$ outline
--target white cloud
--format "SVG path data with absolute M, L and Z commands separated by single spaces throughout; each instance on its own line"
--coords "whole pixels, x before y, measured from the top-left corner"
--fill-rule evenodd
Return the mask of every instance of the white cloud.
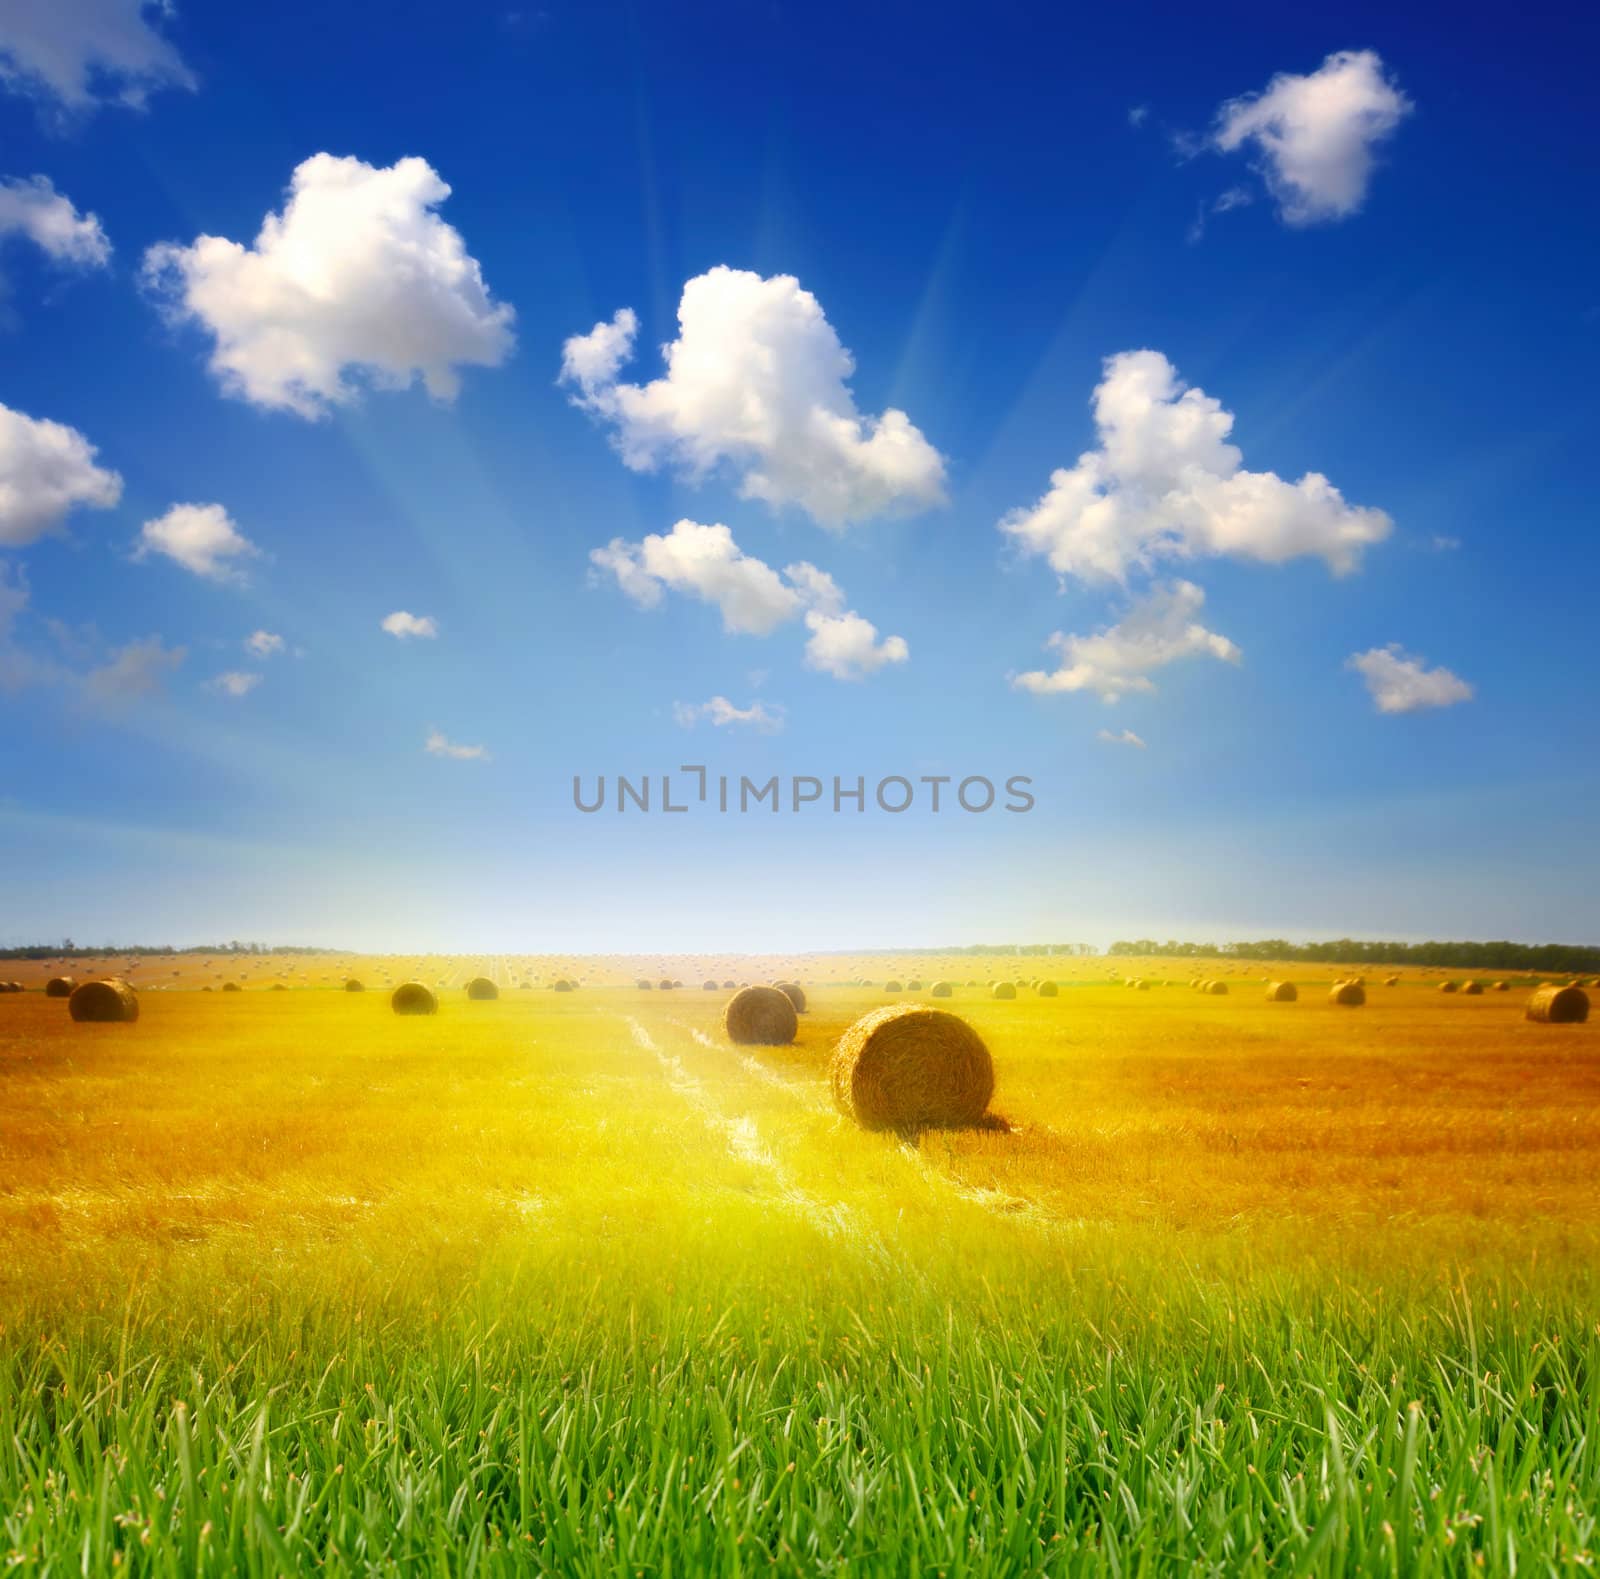
M 1148 104 L 1141 103 L 1130 107 L 1127 113 L 1128 124 L 1135 129 L 1142 127 L 1149 117 L 1150 109 Z
M 705 720 L 717 727 L 751 727 L 762 733 L 777 733 L 784 727 L 785 709 L 780 705 L 757 700 L 742 710 L 725 697 L 718 695 L 701 704 L 675 702 L 673 708 L 674 719 L 682 728 L 692 728 L 698 721 Z
M 80 213 L 67 195 L 57 192 L 49 178 L 37 174 L 29 180 L 10 178 L 0 179 L 0 241 L 9 235 L 20 235 L 33 242 L 54 261 L 77 268 L 102 268 L 108 265 L 112 249 L 97 215 Z
M 231 561 L 259 556 L 260 551 L 240 532 L 222 505 L 175 504 L 162 516 L 144 523 L 134 551 L 134 560 L 143 561 L 153 553 L 163 555 L 199 577 L 219 581 L 242 581 L 243 573 Z
M 1471 700 L 1475 694 L 1473 686 L 1444 667 L 1426 668 L 1424 660 L 1407 654 L 1397 642 L 1350 656 L 1345 666 L 1360 673 L 1380 713 L 1397 714 L 1432 708 L 1448 707 Z
M 1462 539 L 1451 535 L 1435 533 L 1431 539 L 1431 546 L 1434 551 L 1441 552 L 1448 552 L 1458 550 L 1462 545 Z
M 166 648 L 158 635 L 130 642 L 113 652 L 108 662 L 88 673 L 83 680 L 84 690 L 91 700 L 107 705 L 137 699 L 159 691 L 167 675 L 184 662 L 186 648 Z
M 14 575 L 8 562 L 0 560 L 0 643 L 7 641 L 11 635 L 17 618 L 27 606 L 29 599 L 29 590 L 23 570 L 19 565 Z
M 425 751 L 431 755 L 456 760 L 488 761 L 492 759 L 484 746 L 470 746 L 453 743 L 443 734 L 437 731 L 431 731 L 426 740 Z
M 71 110 L 85 110 L 102 102 L 142 108 L 150 93 L 164 87 L 196 88 L 196 80 L 171 43 L 152 26 L 150 17 L 169 18 L 175 10 L 170 0 L 16 0 L 0 9 L 0 81 L 14 90 L 50 99 Z
M 631 357 L 638 322 L 630 308 L 564 343 L 561 380 L 573 388 L 573 403 L 614 426 L 614 440 L 625 465 L 642 472 L 670 464 L 697 481 L 722 466 L 737 478 L 741 497 L 763 500 L 775 508 L 796 505 L 829 529 L 881 513 L 921 510 L 943 502 L 944 460 L 903 412 L 890 407 L 878 417 L 858 412 L 848 383 L 855 366 L 815 297 L 790 276 L 766 277 L 720 266 L 686 282 L 679 306 L 679 337 L 663 349 L 667 373 L 644 385 L 617 382 L 618 372 Z
M 891 636 L 879 641 L 877 627 L 857 613 L 828 614 L 814 610 L 806 613 L 805 622 L 811 634 L 805 649 L 806 664 L 841 680 L 861 679 L 887 665 L 906 662 L 909 656 L 908 645 L 902 637 Z
M 1383 511 L 1350 505 L 1325 476 L 1312 471 L 1293 484 L 1273 473 L 1245 471 L 1240 450 L 1228 441 L 1234 416 L 1199 388 L 1186 388 L 1170 361 L 1157 350 L 1122 352 L 1107 359 L 1092 401 L 1100 446 L 1052 474 L 1050 490 L 1032 506 L 1011 512 L 998 525 L 1027 553 L 1041 555 L 1062 575 L 1122 581 L 1134 567 L 1150 570 L 1159 559 L 1223 555 L 1277 564 L 1302 556 L 1321 557 L 1336 575 L 1358 568 L 1363 549 L 1388 537 L 1393 523 Z
M 1103 742 L 1124 745 L 1142 750 L 1146 749 L 1146 742 L 1130 729 L 1116 732 L 1106 729 L 1102 729 L 1097 732 L 1097 739 Z
M 247 652 L 260 660 L 284 653 L 286 644 L 282 636 L 262 629 L 252 633 L 243 644 Z
M 209 688 L 234 699 L 242 698 L 261 683 L 262 676 L 257 673 L 234 671 L 229 671 L 218 675 L 209 683 Z
M 26 547 L 57 527 L 75 507 L 110 508 L 120 501 L 123 479 L 116 473 L 94 465 L 97 449 L 76 429 L 45 419 L 33 419 L 0 403 L 0 547 Z
M 297 166 L 283 211 L 268 214 L 252 246 L 204 234 L 187 247 L 168 242 L 148 249 L 143 277 L 176 320 L 194 319 L 214 338 L 210 365 L 228 395 L 312 419 L 355 397 L 363 381 L 382 389 L 404 389 L 420 378 L 435 399 L 450 400 L 458 393 L 460 365 L 498 366 L 514 347 L 512 307 L 492 300 L 478 264 L 455 229 L 431 211 L 450 195 L 450 188 L 422 158 L 404 158 L 386 169 L 320 152 Z
M 596 570 L 613 577 L 622 591 L 642 607 L 656 607 L 669 588 L 718 606 L 726 633 L 768 636 L 782 625 L 802 616 L 811 634 L 805 649 L 808 664 L 842 679 L 853 679 L 908 657 L 906 642 L 896 635 L 878 643 L 876 627 L 845 607 L 845 594 L 830 575 L 805 560 L 786 566 L 780 574 L 762 560 L 743 554 L 726 525 L 697 523 L 686 519 L 676 523 L 669 534 L 650 534 L 636 544 L 617 538 L 589 555 Z
M 1381 58 L 1372 50 L 1331 53 L 1317 70 L 1307 75 L 1277 74 L 1263 92 L 1234 99 L 1220 107 L 1212 135 L 1213 147 L 1231 153 L 1250 142 L 1261 155 L 1263 176 L 1285 223 L 1299 226 L 1343 219 L 1357 212 L 1364 202 L 1373 169 L 1375 145 L 1391 135 L 1414 106 L 1386 73 Z
M 400 640 L 415 639 L 435 639 L 439 633 L 436 621 L 430 616 L 416 616 L 402 610 L 387 615 L 381 622 L 381 629 Z
M 1183 580 L 1153 590 L 1133 605 L 1121 621 L 1091 635 L 1054 633 L 1046 645 L 1060 654 L 1060 666 L 1054 671 L 1033 671 L 1014 676 L 1014 686 L 1039 694 L 1090 691 L 1109 704 L 1132 692 L 1153 692 L 1156 688 L 1149 674 L 1173 662 L 1192 657 L 1208 657 L 1232 663 L 1240 662 L 1241 651 L 1232 641 L 1203 627 L 1195 618 L 1206 600 L 1202 588 Z

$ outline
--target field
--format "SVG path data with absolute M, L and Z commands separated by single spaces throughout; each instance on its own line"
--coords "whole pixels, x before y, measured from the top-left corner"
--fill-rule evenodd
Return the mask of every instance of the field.
M 1231 967 L 1226 997 L 1195 994 L 1189 964 L 1052 958 L 508 960 L 227 957 L 142 961 L 136 1025 L 80 1025 L 37 990 L 0 1000 L 0 1552 L 23 1573 L 1102 1574 L 1551 1574 L 1591 1570 L 1600 1552 L 1600 1026 L 1524 1022 L 1525 984 L 1466 998 L 1413 971 L 1344 1010 L 1307 966 Z M 1002 1128 L 896 1137 L 862 1132 L 834 1113 L 824 1072 L 829 1049 L 889 979 L 956 982 L 950 1001 L 994 1051 Z M 811 999 L 792 1048 L 734 1049 L 721 1034 L 722 979 L 803 980 Z M 443 982 L 437 1017 L 396 1018 L 382 981 Z M 1056 978 L 1059 996 L 992 1000 L 988 981 Z M 462 984 L 481 970 L 502 985 L 498 1001 L 468 1002 Z M 1298 981 L 1298 1003 L 1264 1002 L 1267 975 Z M 56 966 L 0 967 L 36 988 Z

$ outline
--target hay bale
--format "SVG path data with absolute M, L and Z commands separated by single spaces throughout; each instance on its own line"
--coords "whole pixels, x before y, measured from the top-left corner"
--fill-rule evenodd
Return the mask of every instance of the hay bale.
M 1447 980 L 1440 983 L 1437 990 L 1442 993 L 1456 993 L 1459 989 L 1459 983 L 1453 980 Z
M 359 993 L 365 991 L 364 983 L 358 979 L 353 977 L 347 979 L 344 983 L 343 990 L 348 993 Z
M 949 981 L 934 981 L 929 994 L 933 997 L 949 997 L 953 995 L 953 987 Z
M 1224 981 L 1212 979 L 1202 982 L 1200 990 L 1203 995 L 1227 995 L 1229 991 L 1228 985 Z
M 1366 999 L 1364 986 L 1358 981 L 1349 980 L 1335 983 L 1329 993 L 1329 1003 L 1341 1006 L 1363 1006 Z
M 1399 977 L 1394 975 L 1385 978 L 1384 985 L 1387 987 L 1394 987 L 1398 985 L 1399 981 Z
M 415 1015 L 431 1015 L 437 1013 L 438 1003 L 435 993 L 422 982 L 411 981 L 396 987 L 391 995 L 391 1008 L 396 1014 Z
M 725 980 L 722 984 L 722 989 L 732 991 L 745 984 L 735 982 L 731 980 Z
M 903 990 L 902 983 L 897 980 L 891 979 L 886 982 L 884 989 L 886 993 L 897 993 Z
M 1481 995 L 1484 989 L 1481 981 L 1475 980 L 1469 980 L 1463 984 L 1462 989 L 1463 995 Z
M 1584 1023 L 1587 1019 L 1590 1005 L 1587 993 L 1577 985 L 1559 986 L 1551 984 L 1539 988 L 1530 996 L 1525 1011 L 1525 1019 L 1542 1023 Z
M 499 990 L 496 984 L 489 979 L 481 976 L 475 978 L 468 983 L 465 990 L 469 1000 L 486 1001 L 498 999 Z
M 742 1045 L 781 1045 L 793 1042 L 798 1028 L 796 1009 L 787 994 L 775 987 L 753 986 L 739 990 L 728 1002 L 724 1011 L 724 1026 L 730 1041 Z
M 1011 1000 L 1016 998 L 1016 988 L 1013 982 L 1007 981 L 996 981 L 991 990 L 991 997 L 1000 1000 Z
M 47 981 L 44 988 L 45 996 L 55 998 L 69 998 L 76 984 L 73 978 L 67 977 L 54 977 Z
M 703 982 L 703 990 L 715 992 L 720 990 L 718 981 L 709 979 Z
M 971 1025 L 946 1011 L 918 1005 L 895 1005 L 873 1010 L 846 1030 L 832 1054 L 830 1073 L 836 1105 L 864 1128 L 908 1131 L 930 1126 L 951 1127 L 977 1124 L 983 1117 L 994 1091 L 993 1062 L 986 1046 Z
M 907 982 L 906 990 L 912 992 L 919 992 L 923 990 L 923 982 L 919 979 L 913 979 Z
M 636 979 L 635 986 L 637 990 L 652 990 L 653 985 L 652 982 L 646 979 Z
M 223 982 L 222 991 L 227 992 L 239 992 L 245 990 L 239 983 L 231 981 Z
M 1503 980 L 1497 980 L 1492 985 L 1491 990 L 1497 992 L 1505 992 L 1509 990 L 1508 983 Z
M 286 984 L 281 982 L 274 982 L 269 990 L 280 992 L 288 990 Z
M 69 1012 L 74 1021 L 131 1023 L 139 1019 L 139 1001 L 133 988 L 119 977 L 84 982 L 73 989 L 69 999 Z
M 1298 990 L 1294 983 L 1287 981 L 1273 981 L 1267 986 L 1265 994 L 1266 1000 L 1272 1002 L 1295 1002 L 1298 998 Z
M 790 981 L 778 981 L 773 984 L 777 990 L 783 992 L 789 999 L 797 1014 L 805 1013 L 807 1009 L 807 999 L 803 988 L 797 983 Z
M 663 978 L 658 981 L 658 989 L 662 991 L 670 991 L 673 987 L 673 982 L 669 979 Z
M 1038 983 L 1036 990 L 1039 997 L 1058 997 L 1058 984 L 1052 980 L 1043 980 Z
M 571 992 L 575 990 L 575 984 L 570 980 L 566 978 L 558 978 L 552 985 L 552 990 L 556 992 L 565 993 Z

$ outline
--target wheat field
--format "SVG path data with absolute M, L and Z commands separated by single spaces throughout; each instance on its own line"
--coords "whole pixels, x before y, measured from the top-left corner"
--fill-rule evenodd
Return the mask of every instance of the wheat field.
M 1333 975 L 1291 965 L 1228 967 L 1228 995 L 1200 996 L 1180 961 L 932 956 L 690 959 L 198 957 L 7 968 L 33 988 L 55 972 L 130 971 L 142 991 L 136 1025 L 80 1025 L 36 990 L 0 1000 L 0 1551 L 25 1573 L 1194 1574 L 1579 1573 L 1600 1553 L 1600 1028 L 1524 1022 L 1525 983 L 1478 997 L 1437 993 L 1439 974 L 1408 971 L 1355 1010 L 1326 1003 Z M 844 1027 L 884 1001 L 889 977 L 956 984 L 941 1006 L 971 1021 L 994 1053 L 1001 1128 L 896 1136 L 860 1132 L 832 1108 L 825 1061 Z M 810 999 L 792 1047 L 732 1048 L 704 980 L 765 981 L 800 979 Z M 440 993 L 437 1016 L 395 1017 L 383 985 L 417 977 Z M 999 975 L 1059 981 L 1058 996 L 990 997 Z M 497 1001 L 468 1002 L 463 984 L 483 972 L 502 987 Z M 1298 1003 L 1265 1002 L 1266 978 L 1297 981 Z

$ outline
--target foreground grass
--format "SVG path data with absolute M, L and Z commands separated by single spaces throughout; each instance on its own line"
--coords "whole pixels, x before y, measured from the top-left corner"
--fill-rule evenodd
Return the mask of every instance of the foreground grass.
M 1066 1005 L 972 1006 L 998 1053 L 1015 1136 L 928 1137 L 915 1149 L 839 1126 L 820 1099 L 812 1061 L 857 1003 L 823 994 L 796 1050 L 740 1060 L 708 1034 L 713 1004 L 629 996 L 524 1000 L 396 1023 L 377 1005 L 290 993 L 248 1002 L 157 996 L 137 1028 L 65 1027 L 37 1001 L 9 1024 L 0 1133 L 0 1555 L 35 1573 L 549 1572 L 579 1574 L 1562 1573 L 1592 1564 L 1600 1497 L 1593 1042 L 1517 1043 L 1511 1019 L 1414 1003 L 1381 1024 L 1182 1003 L 1129 1007 L 1109 990 Z M 1448 1050 L 1419 1080 L 1430 1036 Z

